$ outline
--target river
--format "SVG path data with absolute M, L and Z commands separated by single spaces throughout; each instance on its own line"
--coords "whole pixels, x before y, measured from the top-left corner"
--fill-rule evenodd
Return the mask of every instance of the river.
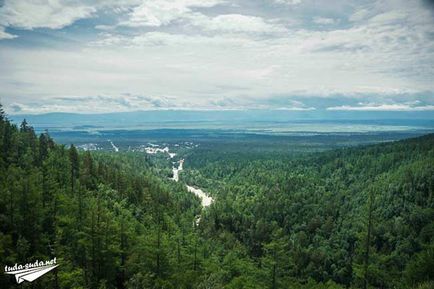
M 213 201 L 213 198 L 211 197 L 202 190 L 200 188 L 196 188 L 192 186 L 188 185 L 186 185 L 188 191 L 194 194 L 200 198 L 201 200 L 201 206 L 206 207 L 210 206 Z M 179 180 L 179 172 L 183 170 L 184 158 L 179 161 L 178 167 L 173 167 L 172 172 L 173 170 L 173 175 L 172 180 L 176 181 L 177 183 Z

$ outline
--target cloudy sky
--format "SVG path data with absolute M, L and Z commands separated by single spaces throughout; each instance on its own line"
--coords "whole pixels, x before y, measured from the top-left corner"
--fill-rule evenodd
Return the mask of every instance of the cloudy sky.
M 0 101 L 9 114 L 55 112 L 101 112 L 164 109 L 224 110 L 231 109 L 326 110 L 384 111 L 434 111 L 434 2 L 427 0 L 338 1 L 304 0 L 98 0 L 0 0 Z

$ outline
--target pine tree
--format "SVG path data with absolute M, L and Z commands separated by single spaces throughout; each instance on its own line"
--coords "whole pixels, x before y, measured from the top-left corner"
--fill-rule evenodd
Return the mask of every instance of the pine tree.
M 370 254 L 371 240 L 372 228 L 373 206 L 373 193 L 372 188 L 369 192 L 368 207 L 368 219 L 367 232 L 365 244 L 364 264 L 363 267 L 364 272 L 363 289 L 367 289 L 368 285 L 368 277 L 369 260 Z
M 29 127 L 27 122 L 25 118 L 20 125 L 20 132 L 28 132 L 30 129 L 30 127 Z
M 83 172 L 81 176 L 82 176 L 82 182 L 81 182 L 85 187 L 86 188 L 90 190 L 95 190 L 97 186 L 96 185 L 96 175 L 94 163 L 93 159 L 89 151 L 86 151 L 83 157 Z
M 42 166 L 43 161 L 48 157 L 49 145 L 49 140 L 50 138 L 47 131 L 45 132 L 40 134 L 39 139 L 39 157 L 38 166 Z
M 0 102 L 0 122 L 4 122 L 6 120 L 6 116 L 4 111 L 3 108 L 2 104 Z
M 69 150 L 69 160 L 71 164 L 71 190 L 74 194 L 75 190 L 75 184 L 77 179 L 79 175 L 79 169 L 80 165 L 79 162 L 79 158 L 77 150 L 73 144 L 72 144 Z

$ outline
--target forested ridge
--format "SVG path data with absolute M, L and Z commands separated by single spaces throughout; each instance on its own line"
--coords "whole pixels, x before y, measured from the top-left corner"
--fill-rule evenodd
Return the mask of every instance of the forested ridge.
M 3 266 L 57 258 L 60 267 L 30 284 L 16 285 L 13 276 L 0 274 L 0 288 L 268 288 L 434 288 L 434 206 L 433 201 L 434 179 L 434 135 L 396 142 L 295 156 L 281 152 L 258 158 L 259 150 L 254 153 L 227 153 L 210 145 L 202 146 L 185 153 L 186 163 L 181 179 L 204 188 L 216 198 L 212 206 L 201 211 L 200 202 L 179 183 L 172 182 L 158 173 L 160 169 L 142 153 L 98 153 L 78 152 L 75 147 L 56 144 L 47 133 L 36 135 L 32 127 L 24 121 L 19 127 L 10 123 L 0 110 L 0 259 Z M 202 214 L 199 225 L 194 225 L 195 215 Z
M 217 202 L 209 209 L 202 225 L 208 228 L 207 233 L 211 238 L 222 232 L 228 232 L 245 247 L 251 257 L 258 262 L 271 280 L 265 288 L 290 288 L 294 280 L 302 283 L 335 282 L 344 286 L 383 288 L 432 288 L 434 276 L 434 211 L 433 204 L 434 176 L 434 134 L 402 141 L 295 156 L 277 153 L 264 159 L 244 151 L 222 154 L 211 146 L 202 147 L 189 155 L 185 166 L 187 174 L 182 177 L 189 183 L 203 187 L 213 194 Z
M 152 173 L 149 162 L 143 154 L 139 157 L 129 154 L 102 154 L 78 153 L 74 145 L 69 148 L 54 143 L 47 133 L 36 136 L 32 127 L 24 121 L 19 128 L 11 124 L 1 111 L 0 118 L 0 227 L 0 259 L 3 265 L 23 264 L 38 260 L 47 260 L 57 256 L 58 269 L 31 284 L 25 283 L 16 286 L 14 276 L 0 274 L 0 288 L 188 288 L 198 280 L 196 272 L 199 262 L 199 237 L 192 225 L 192 220 L 200 209 L 199 202 L 180 186 L 164 183 Z

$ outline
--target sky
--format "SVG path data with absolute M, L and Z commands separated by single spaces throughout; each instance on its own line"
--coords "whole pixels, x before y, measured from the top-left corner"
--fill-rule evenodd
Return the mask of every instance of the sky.
M 344 1 L 296 0 L 176 0 L 0 0 L 0 101 L 8 114 L 34 114 L 52 112 L 74 112 L 93 113 L 147 110 L 238 110 L 261 109 L 299 111 L 415 111 L 434 112 L 434 0 L 348 0 Z

